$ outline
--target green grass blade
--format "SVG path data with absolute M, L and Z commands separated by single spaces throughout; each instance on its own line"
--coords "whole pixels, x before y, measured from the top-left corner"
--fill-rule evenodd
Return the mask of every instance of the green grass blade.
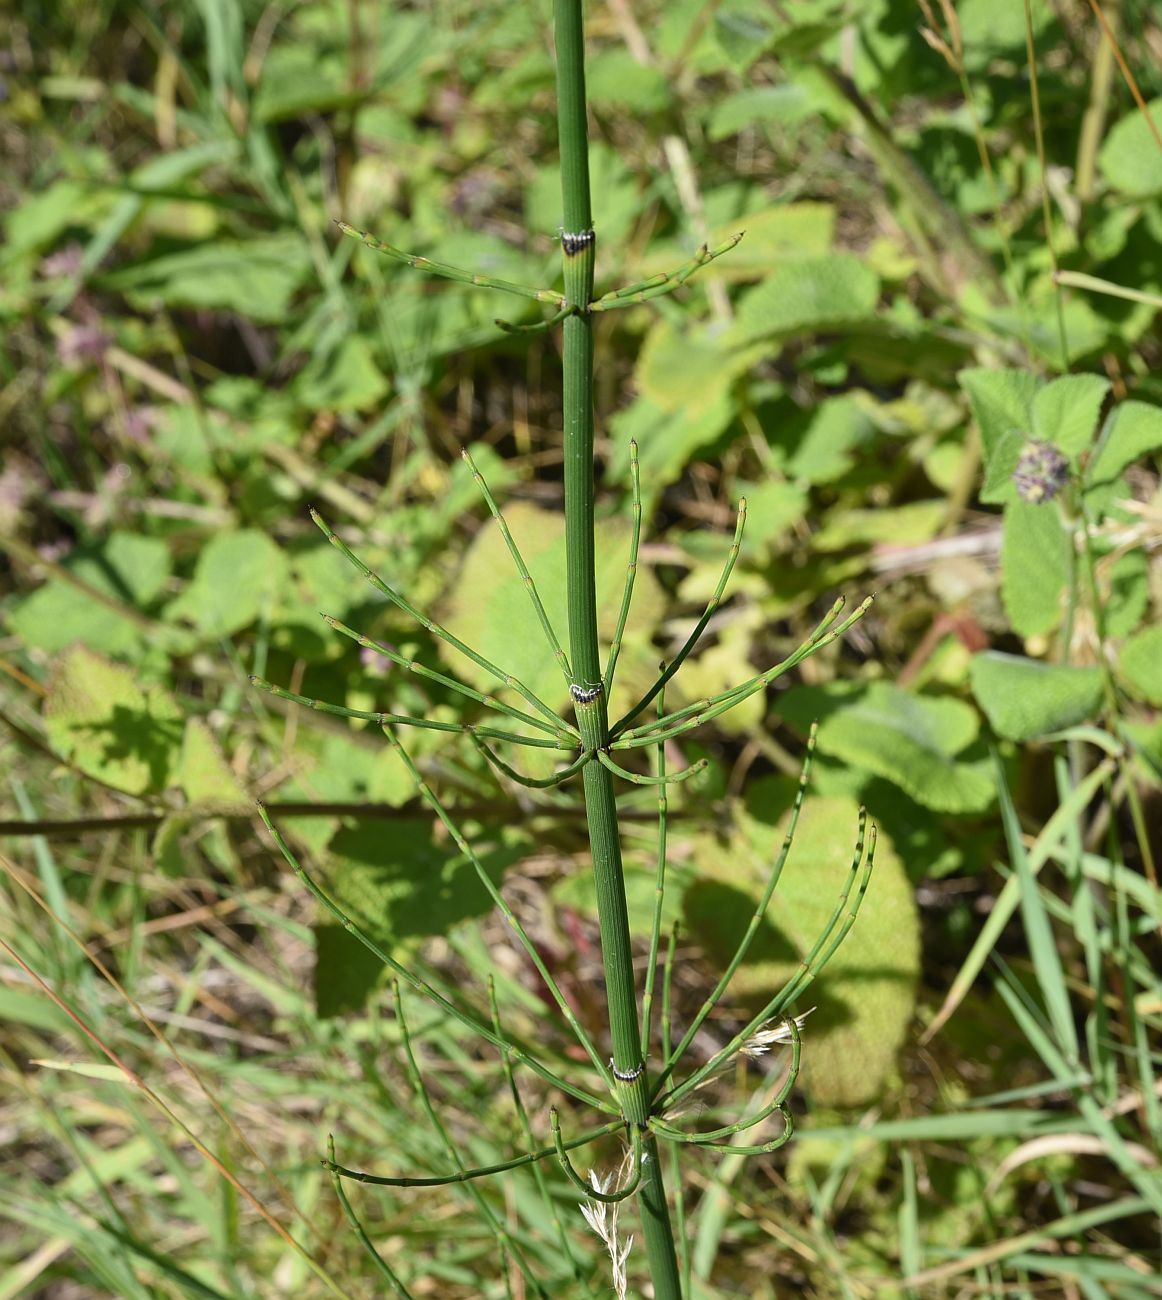
M 993 755 L 1002 823 L 1011 860 L 1015 866 L 1020 894 L 1021 913 L 1039 988 L 1058 1044 L 1068 1061 L 1075 1065 L 1079 1059 L 1079 1047 L 1065 975 L 1039 885 L 1025 849 L 1019 824 L 999 752 L 994 747 Z

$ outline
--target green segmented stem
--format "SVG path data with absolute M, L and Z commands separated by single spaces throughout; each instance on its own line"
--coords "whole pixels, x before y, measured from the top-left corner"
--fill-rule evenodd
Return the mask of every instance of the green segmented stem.
M 694 273 L 717 258 L 730 251 L 740 242 L 745 232 L 739 232 L 711 251 L 705 244 L 694 257 L 674 271 L 649 277 L 644 280 L 606 293 L 590 304 L 590 312 L 605 312 L 629 307 L 668 294 L 685 284 Z
M 659 777 L 635 773 L 621 767 L 616 763 L 603 751 L 598 751 L 596 755 L 599 762 L 613 773 L 634 784 L 655 786 L 670 783 L 681 783 L 701 773 L 708 765 L 708 759 L 699 758 L 695 763 L 668 776 Z
M 622 600 L 614 636 L 610 646 L 603 682 L 605 692 L 608 699 L 614 683 L 616 668 L 622 645 L 637 573 L 642 517 L 642 508 L 637 440 L 631 439 L 629 447 L 631 487 L 631 505 L 632 527 L 630 549 Z
M 392 986 L 396 1016 L 400 1029 L 408 1074 L 417 1097 L 430 1124 L 440 1138 L 451 1161 L 459 1172 L 467 1172 L 456 1146 L 443 1123 L 432 1101 L 418 1063 L 404 1011 L 403 997 L 398 980 L 392 980 Z M 464 1180 L 463 1184 L 496 1237 L 502 1259 L 511 1258 L 524 1278 L 535 1294 L 549 1300 L 547 1293 L 532 1271 L 518 1246 L 473 1181 Z
M 535 1165 L 544 1160 L 557 1155 L 556 1144 L 528 1152 L 512 1159 L 485 1166 L 458 1169 L 452 1174 L 428 1177 L 397 1177 L 378 1175 L 366 1171 L 352 1169 L 335 1162 L 333 1158 L 326 1165 L 329 1171 L 341 1178 L 368 1185 L 402 1188 L 438 1187 L 473 1181 Z M 602 1138 L 625 1130 L 625 1120 L 617 1119 L 591 1129 L 564 1144 L 567 1150 L 578 1149 Z
M 595 243 L 590 206 L 582 6 L 581 0 L 555 0 L 555 30 L 564 230 L 562 240 L 566 305 L 580 309 L 563 321 L 563 400 L 567 602 L 574 685 L 585 694 L 573 699 L 584 750 L 605 751 L 610 741 L 597 634 L 594 543 L 593 384 L 593 326 L 588 308 L 592 298 Z M 614 1068 L 623 1115 L 633 1127 L 645 1126 L 649 1112 L 649 1083 L 640 1037 L 618 823 L 611 773 L 602 764 L 590 762 L 583 769 L 585 805 L 594 871 Z M 680 1300 L 680 1280 L 656 1137 L 644 1135 L 639 1206 L 655 1300 Z M 599 687 L 597 698 L 587 696 Z
M 566 739 L 569 734 L 558 719 L 555 725 L 507 704 L 494 695 L 482 693 L 456 679 L 432 669 L 414 659 L 409 658 L 390 647 L 350 628 L 334 617 L 324 613 L 320 616 L 334 630 L 354 641 L 362 647 L 373 651 L 408 672 L 440 684 L 456 693 L 521 722 L 528 726 Z
M 811 730 L 786 833 L 780 850 L 773 862 L 763 892 L 733 955 L 711 993 L 694 1017 L 676 1048 L 667 1056 L 664 1067 L 655 1081 L 655 1095 L 662 1087 L 704 1023 L 722 997 L 744 959 L 764 919 L 792 847 L 806 793 L 818 730 L 817 724 L 813 724 Z
M 372 721 L 384 725 L 396 725 L 481 736 L 523 746 L 559 750 L 572 749 L 576 746 L 565 740 L 558 741 L 539 739 L 476 724 L 443 722 L 390 713 L 358 710 L 287 690 L 255 675 L 250 675 L 250 684 L 274 696 L 315 711 L 352 719 Z
M 503 516 L 484 478 L 466 447 L 461 454 L 482 494 L 497 525 L 531 600 L 537 617 L 567 685 L 572 682 L 572 674 L 568 659 L 557 637 L 530 572 Z
M 524 324 L 495 319 L 494 324 L 503 331 L 510 334 L 534 334 L 546 331 L 562 321 L 574 309 L 566 307 L 556 313 L 551 317 L 539 322 Z
M 615 1109 L 609 1101 L 575 1085 L 514 1044 L 495 1035 L 488 1025 L 456 1004 L 447 990 L 414 974 L 401 964 L 357 924 L 315 881 L 301 864 L 273 823 L 265 806 L 259 802 L 257 809 L 277 848 L 296 876 L 312 896 L 351 934 L 397 976 L 455 1018 L 468 1029 L 531 1070 L 553 1086 L 582 1102 L 608 1114 Z
M 576 730 L 559 718 L 557 714 L 525 685 L 467 645 L 448 630 L 424 614 L 405 597 L 391 587 L 362 561 L 338 536 L 314 508 L 310 507 L 311 518 L 330 543 L 336 547 L 375 589 L 427 630 L 444 641 L 481 668 L 521 695 L 532 707 L 556 727 L 562 727 L 575 736 Z
M 663 986 L 662 1009 L 660 1031 L 662 1058 L 667 1061 L 672 1055 L 672 988 L 678 942 L 680 933 L 680 922 L 675 922 L 671 929 L 663 971 Z
M 658 972 L 657 966 L 665 888 L 668 817 L 668 802 L 666 788 L 666 759 L 664 743 L 656 747 L 654 764 L 658 787 L 658 836 L 653 907 L 651 921 L 649 952 L 646 967 L 645 988 L 643 992 L 641 1018 L 642 1024 L 641 1039 L 648 1055 L 652 1034 L 652 1011 Z M 664 689 L 659 695 L 659 712 L 664 711 Z M 664 672 L 665 663 L 659 669 Z
M 385 1278 L 396 1296 L 403 1300 L 412 1300 L 410 1292 L 375 1248 L 353 1208 L 348 1198 L 335 1163 L 335 1149 L 333 1136 L 328 1136 L 328 1158 L 325 1164 L 330 1174 L 334 1190 L 344 1215 L 363 1248 L 372 1260 L 376 1268 Z
M 446 279 L 478 287 L 495 289 L 528 299 L 550 303 L 560 307 L 566 302 L 564 296 L 556 291 L 526 286 L 477 273 L 419 255 L 413 255 L 381 241 L 343 221 L 336 221 L 337 226 L 344 234 L 358 240 L 370 248 L 406 265 Z
M 779 1014 L 804 991 L 823 969 L 854 923 L 867 889 L 874 861 L 876 833 L 872 826 L 867 856 L 861 876 L 858 869 L 863 858 L 866 813 L 861 809 L 860 828 L 851 869 L 831 917 L 815 943 L 800 963 L 795 976 L 724 1047 L 680 1085 L 656 1101 L 656 1109 L 663 1113 L 670 1110 L 735 1054 L 760 1027 Z M 854 905 L 845 918 L 843 912 L 857 876 L 859 883 Z
M 630 722 L 643 712 L 679 669 L 697 643 L 715 611 L 718 607 L 738 557 L 746 520 L 746 499 L 742 498 L 739 503 L 734 537 L 727 559 L 715 590 L 696 626 L 673 660 L 662 672 L 650 689 L 639 700 L 611 729 L 611 734 L 615 739 L 628 728 Z
M 492 751 L 485 743 L 474 737 L 478 748 L 490 764 L 521 785 L 533 789 L 542 789 L 553 788 L 562 784 L 577 774 L 593 757 L 592 752 L 588 751 L 583 753 L 573 762 L 561 771 L 548 778 L 536 779 L 527 777 L 518 772 Z
M 576 1172 L 567 1154 L 568 1146 L 562 1139 L 559 1112 L 555 1106 L 550 1111 L 551 1130 L 559 1163 L 572 1183 L 585 1193 L 587 1198 L 606 1204 L 613 1204 L 626 1200 L 637 1191 L 642 1181 L 643 1173 L 642 1130 L 640 1126 L 630 1125 L 629 1130 L 633 1154 L 633 1173 L 625 1187 L 611 1193 L 600 1192 Z
M 607 1066 L 598 1052 L 520 921 L 512 911 L 469 843 L 430 786 L 420 773 L 410 755 L 389 727 L 385 727 L 384 732 L 389 742 L 406 767 L 422 797 L 436 815 L 460 850 L 469 860 L 480 882 L 516 936 L 521 946 L 541 977 L 577 1040 L 610 1090 L 614 1092 L 614 1081 Z

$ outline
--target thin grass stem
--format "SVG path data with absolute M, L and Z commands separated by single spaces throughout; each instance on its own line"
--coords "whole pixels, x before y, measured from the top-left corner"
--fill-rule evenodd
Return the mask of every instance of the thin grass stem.
M 311 518 L 331 543 L 345 556 L 373 587 L 432 634 L 443 640 L 474 663 L 518 693 L 539 713 L 556 726 L 562 727 L 572 735 L 578 734 L 572 726 L 561 718 L 520 681 L 468 646 L 448 630 L 426 616 L 405 597 L 397 592 L 363 562 L 338 536 L 315 509 L 310 507 Z
M 337 1198 L 348 1223 L 378 1271 L 386 1280 L 394 1293 L 401 1300 L 412 1300 L 411 1294 L 403 1283 L 375 1248 L 349 1200 L 342 1182 L 336 1170 L 334 1140 L 329 1134 L 328 1141 L 328 1159 L 326 1163 Z
M 609 1100 L 578 1087 L 511 1042 L 496 1036 L 486 1023 L 458 1006 L 452 999 L 449 992 L 409 971 L 358 925 L 315 881 L 302 865 L 272 821 L 265 806 L 259 802 L 258 812 L 276 846 L 296 876 L 307 890 L 338 922 L 397 976 L 451 1015 L 468 1029 L 531 1070 L 553 1086 L 580 1101 L 606 1113 L 612 1113 L 615 1109 Z
M 572 673 L 568 659 L 557 637 L 530 572 L 503 516 L 483 476 L 475 464 L 468 450 L 464 448 L 461 453 L 473 476 L 500 531 L 532 603 L 551 650 L 561 669 L 567 686 L 573 683 Z
M 370 248 L 404 264 L 439 277 L 474 286 L 494 289 L 532 300 L 551 303 L 558 307 L 564 306 L 564 295 L 556 291 L 526 286 L 473 272 L 420 255 L 409 254 L 362 231 L 343 221 L 336 221 L 337 226 L 344 234 L 358 240 Z
M 602 312 L 616 310 L 645 302 L 672 292 L 686 283 L 698 270 L 737 246 L 745 232 L 738 232 L 713 250 L 704 244 L 692 259 L 675 270 L 668 273 L 661 273 L 604 294 L 590 305 L 590 312 Z
M 388 646 L 352 629 L 332 616 L 322 613 L 322 618 L 334 630 L 354 641 L 362 647 L 371 650 L 411 673 L 437 683 L 466 698 L 473 700 L 529 726 L 565 739 L 568 734 L 558 720 L 551 724 L 542 718 L 536 717 L 502 701 L 496 696 L 478 691 L 454 678 L 430 668 L 416 660 L 409 658 Z
M 655 1081 L 655 1096 L 660 1092 L 702 1025 L 717 1005 L 743 961 L 764 919 L 792 847 L 805 797 L 817 738 L 818 725 L 812 724 L 786 833 L 781 847 L 771 867 L 764 890 L 734 953 L 711 993 L 694 1017 L 676 1048 L 667 1056 L 665 1064 Z
M 623 717 L 611 727 L 611 737 L 616 738 L 643 712 L 683 664 L 697 643 L 715 611 L 718 607 L 738 557 L 746 520 L 746 501 L 744 497 L 739 503 L 734 537 L 727 559 L 715 590 L 696 626 L 673 660 L 662 672 L 653 685 Z
M 589 1057 L 595 1069 L 611 1092 L 615 1091 L 613 1076 L 586 1032 L 534 944 L 467 840 L 421 773 L 400 741 L 390 728 L 385 727 L 384 731 L 391 746 L 400 757 L 413 779 L 422 797 L 429 805 L 460 850 L 471 863 L 480 882 L 516 936 L 518 941 L 538 972 L 579 1044 Z
M 631 439 L 629 451 L 630 461 L 632 527 L 629 556 L 620 610 L 603 677 L 604 689 L 607 699 L 612 690 L 629 612 L 637 573 L 642 521 L 642 508 L 638 446 L 636 440 Z
M 314 711 L 357 720 L 365 720 L 384 725 L 398 725 L 445 732 L 458 733 L 504 741 L 516 745 L 557 750 L 572 750 L 577 746 L 563 738 L 558 741 L 540 739 L 477 724 L 444 722 L 391 713 L 357 710 L 290 691 L 252 674 L 249 678 L 250 684 L 270 694 Z

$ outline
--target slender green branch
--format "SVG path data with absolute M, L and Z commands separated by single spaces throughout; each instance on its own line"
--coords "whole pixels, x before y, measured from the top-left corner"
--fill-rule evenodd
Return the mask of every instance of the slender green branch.
M 611 728 L 611 735 L 615 738 L 626 730 L 630 722 L 646 708 L 680 668 L 700 638 L 720 602 L 738 557 L 746 520 L 746 499 L 742 498 L 739 503 L 735 533 L 731 547 L 717 586 L 700 619 L 673 661 L 664 669 L 649 691 Z
M 276 697 L 315 711 L 352 719 L 372 721 L 381 725 L 398 725 L 438 731 L 458 733 L 504 741 L 516 745 L 557 750 L 574 749 L 576 745 L 563 738 L 558 741 L 539 739 L 476 724 L 443 722 L 390 713 L 358 710 L 324 701 L 287 690 L 255 675 L 250 675 L 250 684 Z
M 691 765 L 667 776 L 659 777 L 635 773 L 623 768 L 613 761 L 605 751 L 598 751 L 596 756 L 599 762 L 613 773 L 634 784 L 655 786 L 670 783 L 681 783 L 703 772 L 708 765 L 708 759 L 701 758 Z
M 739 232 L 711 251 L 705 244 L 695 256 L 681 267 L 669 273 L 661 273 L 636 283 L 608 292 L 589 305 L 591 312 L 603 312 L 625 308 L 668 294 L 685 284 L 699 269 L 731 250 L 740 242 L 745 232 Z
M 397 976 L 455 1018 L 468 1029 L 524 1065 L 555 1087 L 583 1102 L 607 1113 L 614 1110 L 609 1101 L 576 1086 L 512 1043 L 496 1036 L 487 1024 L 457 1005 L 450 995 L 450 991 L 420 977 L 401 964 L 366 932 L 320 887 L 303 867 L 273 823 L 265 806 L 259 802 L 258 812 L 279 851 L 305 888 L 351 934 Z
M 369 1185 L 403 1188 L 444 1186 L 471 1181 L 534 1165 L 557 1154 L 556 1143 L 528 1152 L 510 1160 L 475 1168 L 459 1168 L 451 1174 L 428 1177 L 399 1177 L 378 1175 L 365 1171 L 351 1169 L 335 1162 L 333 1157 L 324 1163 L 329 1171 L 340 1178 Z M 624 1130 L 625 1122 L 618 1119 L 590 1129 L 581 1135 L 564 1143 L 566 1150 L 578 1149 L 602 1138 Z
M 383 242 L 343 221 L 336 221 L 337 226 L 344 234 L 356 239 L 373 249 L 397 261 L 436 276 L 478 287 L 494 289 L 536 301 L 551 303 L 559 307 L 563 305 L 565 300 L 562 294 L 552 290 L 525 286 L 473 272 L 418 255 L 409 254 L 393 246 Z
M 558 718 L 552 724 L 504 702 L 494 695 L 482 693 L 451 677 L 430 668 L 416 660 L 403 655 L 391 647 L 354 630 L 329 614 L 321 614 L 324 621 L 334 630 L 356 642 L 360 646 L 384 657 L 394 664 L 416 675 L 439 684 L 464 697 L 475 701 L 538 730 L 544 731 L 564 739 L 569 735 Z
M 642 518 L 642 508 L 638 446 L 636 440 L 631 438 L 629 448 L 631 487 L 631 504 L 632 526 L 630 549 L 622 600 L 614 636 L 611 643 L 603 680 L 604 689 L 607 698 L 612 690 L 637 574 Z
M 817 725 L 813 723 L 786 834 L 780 850 L 772 864 L 763 892 L 735 952 L 709 996 L 694 1017 L 678 1045 L 667 1057 L 664 1066 L 655 1083 L 655 1096 L 659 1092 L 690 1045 L 701 1026 L 717 1005 L 743 961 L 764 919 L 792 847 L 806 793 L 818 730 Z
M 654 901 L 651 922 L 649 950 L 646 967 L 645 987 L 642 999 L 642 1021 L 641 1040 L 648 1055 L 652 1034 L 652 1009 L 658 972 L 657 966 L 665 888 L 668 817 L 668 802 L 666 788 L 666 758 L 664 743 L 657 746 L 654 761 L 655 773 L 658 783 L 658 839 L 655 874 Z M 664 689 L 658 696 L 659 713 L 664 710 Z M 659 666 L 663 672 L 665 665 Z
M 487 761 L 510 778 L 526 788 L 544 789 L 557 787 L 573 777 L 594 757 L 591 751 L 584 752 L 565 768 L 550 777 L 541 779 L 529 778 L 518 772 L 498 756 L 479 737 L 473 736 L 478 748 Z
M 633 1154 L 633 1171 L 625 1186 L 611 1193 L 603 1193 L 576 1172 L 567 1154 L 570 1144 L 563 1142 L 558 1109 L 554 1106 L 550 1112 L 550 1120 L 555 1149 L 560 1165 L 572 1183 L 586 1193 L 587 1198 L 606 1204 L 614 1204 L 626 1200 L 637 1191 L 641 1183 L 643 1174 L 642 1129 L 634 1124 L 629 1127 Z
M 478 653 L 445 628 L 424 614 L 365 564 L 336 534 L 312 506 L 310 513 L 313 521 L 329 540 L 364 577 L 373 587 L 432 634 L 440 638 L 474 663 L 518 693 L 551 723 L 577 735 L 576 731 L 520 681 Z
M 560 644 L 528 568 L 505 520 L 484 478 L 466 447 L 461 453 L 473 476 L 499 529 L 531 600 L 538 620 L 565 679 L 567 686 L 572 680 L 572 672 L 566 655 Z
M 406 767 L 422 797 L 436 815 L 455 843 L 471 864 L 480 882 L 506 921 L 540 976 L 580 1045 L 589 1057 L 595 1069 L 610 1090 L 614 1092 L 614 1079 L 591 1039 L 580 1023 L 570 1004 L 543 959 L 539 951 L 491 878 L 473 849 L 430 786 L 420 773 L 410 755 L 392 731 L 385 727 L 384 732 L 389 742 Z
M 402 1282 L 376 1249 L 351 1205 L 337 1171 L 338 1167 L 335 1163 L 334 1138 L 328 1135 L 328 1158 L 325 1164 L 329 1171 L 334 1189 L 345 1217 L 366 1252 L 372 1260 L 376 1268 L 386 1279 L 396 1296 L 403 1300 L 412 1300 L 411 1294 Z

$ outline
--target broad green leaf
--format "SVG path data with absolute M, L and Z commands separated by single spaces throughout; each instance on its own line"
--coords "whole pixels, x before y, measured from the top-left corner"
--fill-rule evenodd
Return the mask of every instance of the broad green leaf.
M 1140 548 L 1122 552 L 1098 566 L 1098 576 L 1104 619 L 1105 636 L 1119 638 L 1130 636 L 1139 626 L 1148 606 L 1150 597 L 1150 564 L 1144 549 Z
M 793 1008 L 799 1013 L 817 1007 L 804 1026 L 802 1084 L 817 1105 L 865 1105 L 881 1094 L 912 1015 L 919 964 L 919 926 L 912 890 L 888 836 L 880 835 L 869 892 L 853 928 L 820 977 Z M 826 925 L 849 878 L 857 824 L 857 805 L 853 800 L 809 798 L 777 890 L 746 959 L 728 989 L 727 1000 L 760 1007 L 789 980 Z M 775 828 L 742 812 L 726 846 L 706 835 L 694 844 L 698 878 L 687 887 L 684 901 L 685 927 L 719 968 L 731 958 L 749 921 L 786 828 L 786 815 Z
M 102 277 L 107 286 L 122 292 L 135 307 L 148 311 L 160 306 L 204 308 L 233 311 L 258 322 L 280 323 L 286 319 L 294 296 L 312 274 L 312 262 L 305 242 L 295 235 L 281 234 L 243 242 L 219 240 L 184 251 L 150 258 Z
M 1099 166 L 1102 174 L 1111 187 L 1125 195 L 1137 198 L 1149 196 L 1162 192 L 1162 156 L 1148 122 L 1138 108 L 1133 107 L 1111 128 L 1099 155 Z M 1156 98 L 1146 107 L 1156 130 L 1162 129 L 1162 98 Z
M 818 752 L 840 759 L 856 771 L 890 781 L 925 807 L 948 813 L 979 812 L 990 805 L 995 793 L 989 760 L 971 754 L 957 758 L 978 737 L 978 717 L 969 705 L 957 699 L 919 696 L 878 681 L 865 687 L 839 682 L 827 687 L 796 687 L 779 698 L 779 712 L 805 730 L 813 720 L 819 720 Z
M 158 685 L 139 685 L 138 676 L 132 669 L 104 658 L 79 645 L 65 652 L 55 664 L 44 703 L 45 728 L 54 750 L 76 768 L 112 787 L 133 794 L 158 793 L 168 786 L 179 759 L 183 729 L 181 712 L 170 696 Z
M 879 292 L 879 278 L 858 258 L 848 253 L 829 253 L 823 255 L 777 264 L 760 286 L 747 293 L 741 301 L 735 323 L 728 333 L 732 341 L 738 343 L 771 335 L 807 333 L 870 319 L 874 314 Z
M 1100 669 L 1047 664 L 1039 661 L 994 651 L 987 651 L 974 656 L 970 676 L 974 694 L 997 735 L 1014 740 L 1028 740 L 1063 729 L 1091 718 L 1100 707 L 1103 687 Z
M 60 578 L 52 578 L 8 612 L 8 627 L 25 642 L 53 655 L 76 641 L 111 656 L 139 657 L 150 640 L 149 628 L 132 617 L 157 600 L 169 578 L 171 563 L 169 548 L 159 539 L 115 531 L 99 547 L 77 551 L 65 559 L 65 566 L 79 579 L 120 606 L 124 612 L 94 598 Z
M 809 84 L 791 82 L 772 86 L 751 87 L 731 94 L 717 104 L 710 116 L 707 134 L 712 141 L 720 141 L 755 123 L 774 122 L 785 124 L 793 124 L 818 111 L 819 104 Z
M 229 811 L 250 808 L 253 804 L 237 775 L 226 761 L 212 732 L 202 718 L 192 717 L 186 722 L 176 781 L 190 804 L 219 811 Z
M 87 224 L 87 220 L 94 208 L 96 191 L 74 180 L 62 179 L 50 184 L 39 193 L 28 193 L 5 215 L 5 243 L 10 254 L 24 253 L 49 247 L 71 226 Z
M 1102 405 L 1110 389 L 1109 381 L 1097 375 L 1080 374 L 1062 377 L 1048 384 L 1037 393 L 1032 406 L 1032 431 L 1035 437 L 1051 442 L 1067 455 L 1075 457 L 1090 446 L 1093 442 Z
M 309 411 L 363 411 L 374 407 L 388 391 L 389 383 L 374 360 L 372 347 L 364 337 L 352 334 L 346 338 L 335 353 L 311 362 L 296 379 L 293 387 L 296 398 Z
M 1070 572 L 1070 537 L 1063 526 L 1057 507 L 1051 502 L 1036 504 L 1015 499 L 1004 510 L 1001 556 L 1002 576 L 1002 597 L 1011 626 L 1023 637 L 1049 632 L 1059 624 L 1064 610 L 1064 599 Z
M 833 551 L 880 543 L 900 545 L 910 545 L 930 540 L 937 533 L 947 517 L 947 504 L 943 499 L 913 502 L 887 508 L 832 511 L 813 540 L 814 549 L 821 551 Z
M 496 525 L 489 521 L 478 534 L 447 597 L 444 622 L 451 631 L 507 672 L 512 673 L 549 704 L 563 705 L 567 699 L 565 681 L 536 617 L 530 598 Z M 505 506 L 505 518 L 535 582 L 559 641 L 567 648 L 568 632 L 565 580 L 564 517 L 519 501 Z M 596 580 L 599 633 L 607 643 L 616 625 L 628 559 L 629 528 L 627 520 L 618 517 L 597 523 L 602 542 L 597 552 Z M 622 659 L 627 674 L 635 661 L 657 661 L 648 641 L 662 612 L 662 594 L 648 567 L 640 566 Z M 438 651 L 448 664 L 481 689 L 495 689 L 497 682 L 441 640 Z
M 874 437 L 875 425 L 859 402 L 849 395 L 825 399 L 806 411 L 776 407 L 774 427 L 769 436 L 773 452 L 780 456 L 779 463 L 788 477 L 814 485 L 833 481 L 849 471 L 855 463 L 854 451 Z
M 287 561 L 283 552 L 263 533 L 256 530 L 242 530 L 216 535 L 200 553 L 192 580 L 181 596 L 167 608 L 167 617 L 191 621 L 205 637 L 220 638 L 238 631 L 275 607 L 281 594 L 287 571 Z
M 1101 436 L 1096 454 L 1089 466 L 1086 478 L 1089 486 L 1113 482 L 1124 470 L 1147 454 L 1162 448 L 1162 408 L 1131 400 L 1121 403 L 1111 412 Z
M 765 350 L 761 346 L 743 349 L 723 347 L 722 336 L 717 337 L 705 327 L 695 326 L 679 330 L 666 318 L 661 318 L 651 329 L 645 341 L 636 369 L 636 375 L 642 394 L 661 410 L 670 413 L 680 410 L 687 419 L 705 413 L 727 393 L 737 376 L 758 360 Z
M 615 477 L 627 477 L 629 441 L 633 438 L 638 442 L 643 496 L 649 502 L 681 476 L 683 470 L 696 453 L 717 442 L 729 427 L 736 413 L 736 403 L 728 392 L 723 391 L 708 407 L 693 412 L 681 409 L 672 411 L 663 409 L 644 394 L 610 418 L 610 429 L 615 439 L 615 451 L 610 468 Z
M 620 46 L 599 51 L 589 60 L 585 74 L 586 88 L 591 106 L 597 107 L 605 105 L 629 110 L 637 114 L 657 113 L 669 107 L 673 102 L 674 92 L 669 79 L 656 67 L 637 63 L 628 49 Z
M 1121 650 L 1118 661 L 1120 675 L 1135 694 L 1152 705 L 1162 706 L 1162 624 L 1156 624 L 1141 631 L 1126 641 Z
M 470 861 L 446 841 L 435 841 L 431 817 L 353 822 L 338 831 L 329 843 L 330 863 L 324 873 L 325 884 L 344 911 L 386 949 L 401 958 L 421 939 L 444 934 L 463 921 L 486 914 L 494 906 Z M 347 932 L 336 926 L 318 926 L 315 979 L 316 1004 L 321 1016 L 358 1009 L 381 976 L 381 963 L 359 958 Z M 498 884 L 504 872 L 523 852 L 522 847 L 473 844 L 488 877 Z
M 958 377 L 961 385 L 968 393 L 980 433 L 985 469 L 985 482 L 980 495 L 983 502 L 997 504 L 1017 499 L 1011 477 L 1033 425 L 1033 404 L 1037 388 L 1036 376 L 1026 370 L 977 368 L 961 371 Z

